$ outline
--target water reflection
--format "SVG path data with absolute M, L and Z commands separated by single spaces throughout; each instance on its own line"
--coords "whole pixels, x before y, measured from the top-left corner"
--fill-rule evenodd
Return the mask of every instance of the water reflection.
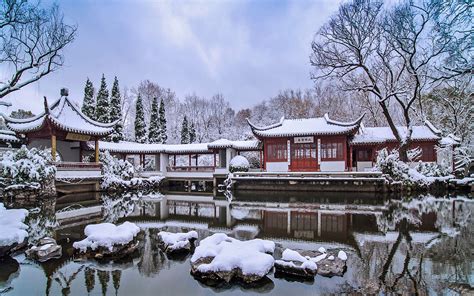
M 445 197 L 421 196 L 409 199 L 396 199 L 368 194 L 307 194 L 295 193 L 287 194 L 242 192 L 237 195 L 214 196 L 207 194 L 189 195 L 134 192 L 119 196 L 95 194 L 64 196 L 54 201 L 31 205 L 33 210 L 28 222 L 32 242 L 46 235 L 53 235 L 63 247 L 63 254 L 61 258 L 43 263 L 30 262 L 21 255 L 0 263 L 0 289 L 14 288 L 7 293 L 14 295 L 34 294 L 65 295 L 100 294 L 104 295 L 155 294 L 161 289 L 179 294 L 192 293 L 197 289 L 237 295 L 241 290 L 263 293 L 271 291 L 282 294 L 295 293 L 386 293 L 427 294 L 469 290 L 473 283 L 473 254 L 471 250 L 474 240 L 472 213 L 474 209 L 474 201 L 465 197 Z M 189 256 L 170 258 L 158 249 L 157 234 L 160 230 L 173 231 L 197 230 L 201 239 L 216 232 L 222 232 L 239 239 L 265 238 L 275 241 L 278 245 L 277 253 L 287 247 L 302 250 L 314 250 L 322 246 L 327 248 L 342 249 L 349 253 L 348 270 L 343 277 L 325 278 L 318 276 L 314 282 L 297 282 L 271 275 L 259 285 L 218 285 L 210 287 L 195 280 L 189 274 Z M 101 221 L 116 223 L 131 221 L 142 227 L 141 245 L 137 255 L 124 261 L 101 264 L 94 262 L 74 262 L 72 242 L 81 239 L 85 225 Z

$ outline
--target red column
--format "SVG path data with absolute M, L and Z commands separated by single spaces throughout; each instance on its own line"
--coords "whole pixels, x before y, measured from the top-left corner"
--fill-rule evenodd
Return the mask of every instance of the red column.
M 352 171 L 353 165 L 353 158 L 352 153 L 353 155 L 352 146 L 349 146 L 349 171 Z
M 214 160 L 214 168 L 216 168 L 216 151 L 213 152 Z

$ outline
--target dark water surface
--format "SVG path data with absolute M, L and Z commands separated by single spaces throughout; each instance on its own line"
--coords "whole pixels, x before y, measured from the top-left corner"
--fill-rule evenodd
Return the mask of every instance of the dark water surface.
M 474 217 L 474 201 L 468 196 L 435 197 L 427 195 L 409 199 L 393 199 L 377 195 L 303 193 L 241 193 L 237 195 L 217 196 L 197 194 L 154 194 L 133 193 L 115 197 L 97 193 L 64 196 L 52 201 L 32 205 L 19 202 L 5 201 L 7 207 L 25 207 L 31 210 L 28 220 L 31 243 L 47 235 L 53 236 L 63 247 L 63 258 L 40 263 L 29 260 L 21 253 L 0 262 L 0 294 L 13 295 L 206 295 L 214 294 L 231 295 L 262 293 L 276 295 L 310 295 L 350 293 L 401 294 L 451 294 L 472 293 L 474 285 Z M 311 283 L 276 277 L 271 273 L 265 281 L 255 286 L 246 286 L 236 283 L 211 287 L 202 284 L 190 275 L 189 256 L 172 260 L 157 248 L 157 234 L 160 230 L 175 231 L 197 230 L 201 239 L 214 233 L 222 232 L 242 240 L 257 238 L 273 240 L 277 245 L 276 257 L 286 247 L 298 250 L 316 250 L 321 246 L 330 249 L 346 251 L 349 256 L 345 276 L 328 278 L 317 275 Z M 144 231 L 144 239 L 138 253 L 132 258 L 119 262 L 99 263 L 94 261 L 74 262 L 72 243 L 83 238 L 84 226 L 103 221 L 118 223 L 129 221 L 136 223 Z

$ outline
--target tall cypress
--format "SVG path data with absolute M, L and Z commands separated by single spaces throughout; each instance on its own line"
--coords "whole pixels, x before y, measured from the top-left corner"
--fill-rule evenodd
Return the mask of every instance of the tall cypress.
M 84 97 L 82 106 L 81 111 L 87 116 L 92 119 L 95 119 L 95 107 L 94 90 L 93 85 L 89 78 L 87 78 L 84 90 Z
M 194 122 L 192 122 L 190 127 L 189 130 L 189 143 L 194 143 L 196 140 L 196 132 L 194 124 Z
M 146 133 L 146 125 L 144 115 L 143 103 L 142 100 L 141 95 L 138 95 L 138 97 L 136 103 L 135 127 L 135 141 L 141 143 L 145 143 L 147 142 Z
M 117 77 L 115 77 L 111 92 L 110 107 L 110 122 L 118 121 L 114 128 L 114 132 L 110 137 L 111 141 L 116 142 L 120 142 L 123 138 L 123 122 L 122 117 L 121 100 L 121 96 L 119 87 L 119 83 Z
M 165 108 L 163 99 L 161 99 L 160 103 L 159 114 L 159 118 L 160 138 L 160 143 L 161 143 L 165 144 L 167 141 L 167 128 L 166 123 L 167 125 L 166 119 Z
M 109 94 L 104 74 L 102 76 L 100 88 L 97 95 L 96 106 L 96 120 L 103 123 L 107 123 L 110 122 L 110 116 L 109 118 L 110 113 Z
M 151 112 L 149 126 L 148 135 L 148 139 L 149 143 L 160 143 L 161 137 L 160 130 L 159 113 L 159 109 L 158 102 L 157 98 L 154 98 L 152 102 Z
M 185 115 L 182 123 L 181 134 L 181 144 L 189 144 L 190 142 L 189 131 L 187 118 Z

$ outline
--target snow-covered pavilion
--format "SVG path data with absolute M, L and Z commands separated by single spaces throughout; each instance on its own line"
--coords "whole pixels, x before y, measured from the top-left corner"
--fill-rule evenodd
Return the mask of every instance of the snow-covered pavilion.
M 36 116 L 25 119 L 17 119 L 6 116 L 4 116 L 7 127 L 18 135 L 26 139 L 26 143 L 29 148 L 34 147 L 51 150 L 52 159 L 58 168 L 76 168 L 77 170 L 86 169 L 100 169 L 99 162 L 99 140 L 111 134 L 116 123 L 101 123 L 93 120 L 83 114 L 77 105 L 68 98 L 67 90 L 62 89 L 60 99 L 49 105 L 46 97 L 44 100 L 44 111 Z M 95 163 L 86 163 L 82 162 L 82 152 L 81 145 L 89 141 L 94 142 L 94 157 Z

